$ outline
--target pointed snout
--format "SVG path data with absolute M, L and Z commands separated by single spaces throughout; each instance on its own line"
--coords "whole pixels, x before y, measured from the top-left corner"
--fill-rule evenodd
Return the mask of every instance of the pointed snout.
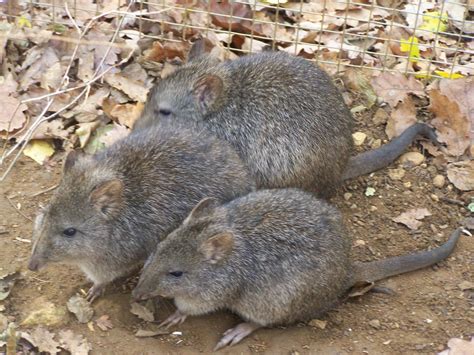
M 141 289 L 135 288 L 132 292 L 132 299 L 134 302 L 143 301 L 152 298 L 152 297 L 150 294 L 140 290 Z
M 45 265 L 45 261 L 41 258 L 36 255 L 32 255 L 30 258 L 28 265 L 28 269 L 32 271 L 37 271 Z

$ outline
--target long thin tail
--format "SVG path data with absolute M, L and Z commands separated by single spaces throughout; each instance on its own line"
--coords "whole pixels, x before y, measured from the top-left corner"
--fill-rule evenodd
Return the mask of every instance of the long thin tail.
M 455 247 L 461 234 L 462 228 L 459 228 L 453 232 L 449 240 L 444 244 L 436 248 L 429 251 L 424 251 L 412 254 L 366 263 L 354 263 L 353 284 L 361 282 L 374 282 L 392 276 L 420 269 L 434 264 L 444 259 L 450 255 Z
M 415 139 L 419 134 L 429 139 L 438 146 L 439 144 L 436 134 L 433 128 L 423 123 L 417 123 L 406 129 L 403 133 L 386 144 L 376 149 L 362 153 L 361 153 L 350 159 L 343 175 L 343 180 L 350 179 L 359 176 L 367 174 L 380 169 L 386 167 L 402 154 L 406 149 Z

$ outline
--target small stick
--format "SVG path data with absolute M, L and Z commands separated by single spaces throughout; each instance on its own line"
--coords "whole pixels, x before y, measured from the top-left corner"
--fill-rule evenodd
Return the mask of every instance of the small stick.
M 33 194 L 29 195 L 29 197 L 36 197 L 40 195 L 51 191 L 55 189 L 59 186 L 59 184 L 55 184 L 57 185 L 54 185 L 46 189 L 40 191 Z
M 466 206 L 465 205 L 464 202 L 454 199 L 449 198 L 444 196 L 440 197 L 440 200 L 449 203 L 458 205 L 462 207 Z
M 5 196 L 6 198 L 10 204 L 15 210 L 16 211 L 22 216 L 31 222 L 33 222 L 33 220 L 27 216 L 15 206 L 12 200 L 6 195 Z

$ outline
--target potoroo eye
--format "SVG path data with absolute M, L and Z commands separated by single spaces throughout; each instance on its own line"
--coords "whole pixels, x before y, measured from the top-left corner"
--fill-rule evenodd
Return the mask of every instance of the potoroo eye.
M 63 231 L 63 234 L 67 237 L 72 237 L 76 234 L 77 230 L 76 229 L 71 227 L 72 228 L 68 228 Z
M 169 272 L 169 274 L 177 278 L 181 277 L 183 274 L 183 272 L 181 271 L 171 271 L 173 272 Z

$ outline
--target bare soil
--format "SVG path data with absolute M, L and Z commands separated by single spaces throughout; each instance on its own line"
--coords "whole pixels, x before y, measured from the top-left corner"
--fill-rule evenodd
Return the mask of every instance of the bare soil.
M 453 337 L 471 337 L 474 333 L 474 290 L 460 290 L 459 283 L 474 280 L 474 239 L 463 235 L 452 256 L 434 267 L 389 279 L 377 284 L 392 290 L 393 294 L 371 292 L 345 303 L 322 318 L 328 323 L 324 330 L 304 324 L 283 328 L 259 330 L 236 346 L 220 353 L 316 354 L 432 354 L 444 349 L 448 340 Z M 407 169 L 402 181 L 393 181 L 388 176 L 388 169 L 352 181 L 339 191 L 333 201 L 343 212 L 354 243 L 354 259 L 366 261 L 407 253 L 436 246 L 445 241 L 453 230 L 470 214 L 468 210 L 452 201 L 460 201 L 467 205 L 473 195 L 468 193 L 462 194 L 447 183 L 442 189 L 433 188 L 432 179 L 438 173 L 445 175 L 444 167 L 439 172 L 429 157 L 421 166 Z M 0 274 L 9 271 L 20 270 L 22 275 L 8 298 L 0 304 L 6 307 L 2 313 L 18 324 L 40 303 L 50 301 L 59 306 L 64 306 L 69 298 L 82 289 L 87 290 L 89 284 L 79 270 L 63 265 L 53 265 L 37 273 L 29 272 L 26 267 L 31 245 L 23 239 L 31 239 L 32 222 L 40 204 L 46 204 L 52 192 L 33 195 L 58 183 L 61 175 L 59 158 L 44 168 L 24 157 L 17 164 L 5 182 L 0 185 L 0 236 Z M 133 335 L 138 328 L 151 329 L 156 325 L 143 322 L 130 312 L 130 289 L 132 285 L 128 282 L 108 289 L 108 293 L 93 304 L 95 319 L 103 315 L 109 315 L 114 328 L 105 332 L 95 326 L 93 332 L 86 324 L 79 324 L 71 313 L 62 326 L 51 330 L 70 329 L 85 336 L 90 342 L 95 354 L 169 354 L 209 353 L 224 331 L 238 322 L 238 317 L 225 312 L 189 319 L 172 331 L 181 331 L 183 335 L 167 335 L 154 338 L 138 339 Z M 390 220 L 408 209 L 424 206 L 431 212 L 417 232 L 411 232 L 404 226 Z M 160 301 L 156 308 L 156 319 L 162 320 L 173 311 L 172 303 Z M 366 125 L 364 131 L 374 138 L 384 137 L 383 131 Z M 375 196 L 367 197 L 364 193 L 368 185 L 375 188 Z M 420 151 L 420 145 L 415 145 L 410 149 Z

